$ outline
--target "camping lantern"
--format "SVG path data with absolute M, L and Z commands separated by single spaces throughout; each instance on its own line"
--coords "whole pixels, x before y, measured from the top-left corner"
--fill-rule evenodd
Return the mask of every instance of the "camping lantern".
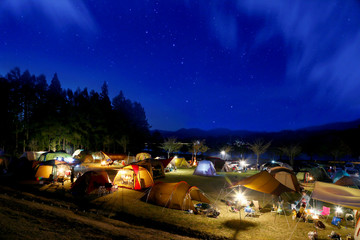
M 242 192 L 236 192 L 235 196 L 235 200 L 241 205 L 245 205 L 247 204 L 247 200 L 243 194 Z

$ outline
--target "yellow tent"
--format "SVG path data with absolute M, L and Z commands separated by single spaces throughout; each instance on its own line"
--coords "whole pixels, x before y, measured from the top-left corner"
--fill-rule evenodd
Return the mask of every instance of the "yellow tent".
M 261 172 L 241 180 L 233 185 L 233 187 L 240 185 L 241 185 L 247 188 L 255 190 L 261 192 L 275 195 L 279 196 L 284 192 L 290 192 L 295 191 L 287 187 L 281 183 L 276 179 L 269 173 L 266 171 L 261 171 Z
M 185 167 L 189 168 L 191 167 L 189 163 L 184 159 L 186 158 L 180 158 L 174 157 L 171 162 L 171 164 L 177 167 Z
M 151 158 L 151 155 L 148 153 L 142 152 L 144 153 L 138 153 L 135 158 L 136 161 L 139 161 Z
M 183 181 L 176 183 L 166 183 L 160 182 L 154 185 L 149 192 L 147 198 L 147 202 L 149 202 L 161 206 L 174 209 L 183 210 L 191 210 L 195 211 L 195 209 L 193 201 L 211 204 L 209 200 L 196 186 L 191 186 L 187 183 Z
M 144 188 L 147 188 L 153 186 L 154 182 L 152 177 L 150 173 L 144 168 L 140 166 L 136 165 L 129 165 L 119 170 L 114 179 L 113 184 L 114 185 L 116 185 L 120 187 L 124 187 L 137 190 Z

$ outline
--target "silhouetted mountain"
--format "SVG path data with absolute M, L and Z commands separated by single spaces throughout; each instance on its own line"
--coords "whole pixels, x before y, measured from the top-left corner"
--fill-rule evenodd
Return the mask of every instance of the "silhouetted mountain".
M 233 130 L 222 128 L 213 129 L 209 130 L 204 130 L 196 128 L 192 128 L 188 129 L 183 128 L 176 131 L 168 131 L 158 130 L 162 135 L 164 138 L 175 137 L 179 139 L 187 139 L 191 138 L 196 139 L 202 139 L 212 137 L 237 136 L 247 136 L 255 134 L 256 132 L 249 131 L 243 130 Z
M 158 130 L 164 138 L 172 137 L 176 137 L 179 139 L 188 139 L 190 138 L 195 139 L 199 139 L 213 137 L 223 137 L 227 136 L 240 137 L 246 137 L 257 136 L 259 137 L 273 135 L 283 136 L 287 135 L 300 134 L 306 132 L 311 132 L 333 130 L 344 130 L 358 128 L 360 127 L 360 119 L 355 120 L 347 122 L 340 122 L 325 124 L 324 125 L 312 126 L 295 130 L 284 130 L 276 132 L 262 132 L 242 130 L 232 130 L 224 128 L 220 128 L 208 130 L 204 130 L 196 128 L 192 128 L 188 129 L 182 128 L 176 131 L 170 131 Z
M 333 130 L 345 130 L 349 129 L 358 128 L 360 127 L 360 119 L 358 119 L 353 121 L 347 122 L 338 122 L 321 125 L 308 127 L 300 129 L 298 130 L 314 131 Z

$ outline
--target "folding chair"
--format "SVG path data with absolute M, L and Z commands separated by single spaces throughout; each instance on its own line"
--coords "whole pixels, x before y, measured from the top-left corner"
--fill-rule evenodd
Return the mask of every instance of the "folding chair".
M 330 208 L 328 207 L 323 206 L 323 209 L 321 213 L 319 214 L 324 218 L 326 218 L 326 221 L 327 219 L 330 214 Z
M 255 217 L 255 210 L 248 206 L 244 208 L 245 216 L 246 217 Z

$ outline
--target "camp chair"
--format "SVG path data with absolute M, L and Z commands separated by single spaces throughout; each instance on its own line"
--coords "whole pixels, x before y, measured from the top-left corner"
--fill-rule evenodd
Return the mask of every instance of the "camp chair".
M 322 217 L 327 219 L 330 214 L 330 208 L 328 207 L 323 206 L 323 209 L 321 213 L 320 214 Z
M 260 213 L 261 208 L 259 204 L 259 201 L 255 200 L 253 201 L 254 207 L 255 212 L 259 214 L 260 215 L 261 215 L 261 211 Z
M 246 217 L 255 217 L 255 210 L 249 206 L 248 206 L 244 208 L 245 216 Z

